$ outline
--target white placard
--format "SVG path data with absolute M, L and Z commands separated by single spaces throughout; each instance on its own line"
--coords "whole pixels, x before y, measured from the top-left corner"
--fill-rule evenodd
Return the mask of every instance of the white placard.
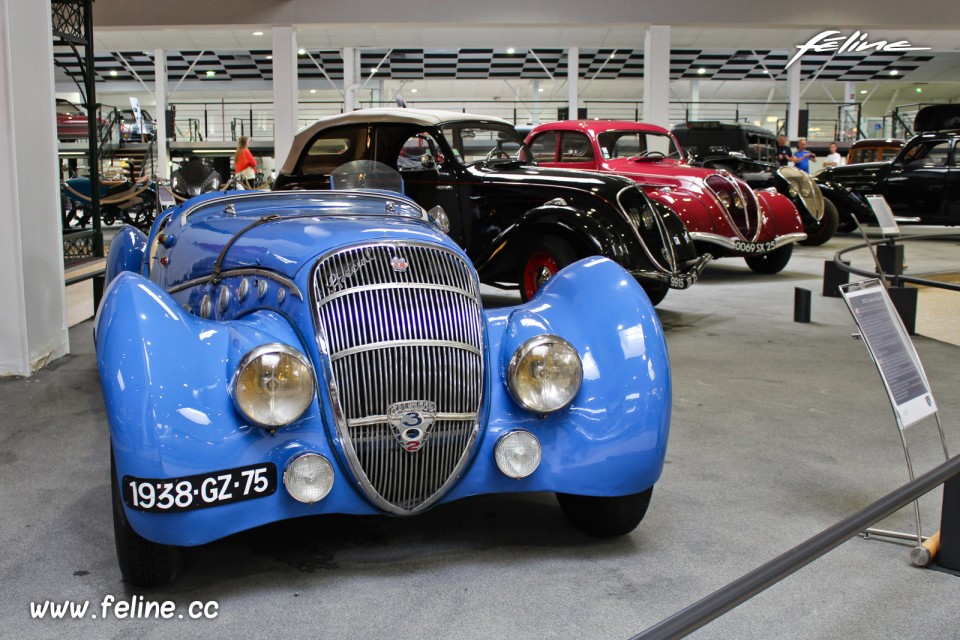
M 865 196 L 875 215 L 883 236 L 897 236 L 901 233 L 893 213 L 888 203 L 882 195 L 867 195 Z
M 840 286 L 841 293 L 857 325 L 870 354 L 877 366 L 896 416 L 899 427 L 903 430 L 938 411 L 926 376 L 913 344 L 886 290 L 877 278 Z

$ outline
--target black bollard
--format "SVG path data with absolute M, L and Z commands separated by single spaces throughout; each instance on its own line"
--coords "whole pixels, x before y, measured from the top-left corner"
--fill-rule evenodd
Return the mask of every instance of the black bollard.
M 946 569 L 960 572 L 960 476 L 955 475 L 944 483 L 940 536 L 940 547 L 936 561 L 938 565 Z
M 794 312 L 794 321 L 800 323 L 809 323 L 811 320 L 811 291 L 807 289 L 797 287 L 795 289 Z
M 823 285 L 822 296 L 841 298 L 839 287 L 849 283 L 849 272 L 844 270 L 837 266 L 834 260 L 824 261 Z M 842 263 L 849 266 L 850 262 L 842 259 Z

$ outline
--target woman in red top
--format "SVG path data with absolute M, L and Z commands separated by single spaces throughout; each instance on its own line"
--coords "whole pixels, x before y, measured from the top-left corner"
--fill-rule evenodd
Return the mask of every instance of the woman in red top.
M 236 176 L 248 180 L 253 180 L 256 175 L 255 171 L 257 164 L 253 156 L 248 147 L 248 136 L 240 136 L 234 158 L 235 172 Z

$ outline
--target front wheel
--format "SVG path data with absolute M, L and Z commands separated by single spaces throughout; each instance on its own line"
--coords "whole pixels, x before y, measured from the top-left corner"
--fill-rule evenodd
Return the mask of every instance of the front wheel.
M 561 508 L 568 521 L 585 534 L 596 537 L 613 537 L 627 534 L 634 530 L 642 520 L 648 508 L 653 487 L 643 492 L 624 496 L 606 497 L 584 496 L 560 493 L 556 494 Z
M 783 270 L 789 261 L 791 257 L 793 249 L 793 243 L 783 246 L 768 253 L 755 256 L 748 256 L 744 258 L 746 263 L 750 269 L 757 273 L 764 274 L 776 274 Z
M 658 305 L 666 297 L 670 287 L 666 284 L 658 282 L 653 283 L 649 282 L 643 282 L 642 286 L 650 301 L 653 306 Z
M 163 585 L 171 581 L 177 574 L 182 563 L 182 550 L 178 547 L 155 543 L 144 538 L 135 532 L 126 517 L 113 454 L 111 449 L 111 478 L 115 542 L 122 579 L 134 587 L 154 587 Z
M 799 243 L 806 246 L 819 246 L 824 244 L 834 236 L 838 228 L 839 222 L 839 213 L 834 204 L 828 199 L 824 197 L 824 209 L 823 214 L 816 228 L 807 230 L 807 238 Z
M 577 255 L 569 244 L 559 238 L 553 237 L 547 237 L 533 243 L 521 264 L 518 280 L 521 297 L 524 302 L 530 300 L 543 285 L 554 275 L 563 268 L 577 260 Z

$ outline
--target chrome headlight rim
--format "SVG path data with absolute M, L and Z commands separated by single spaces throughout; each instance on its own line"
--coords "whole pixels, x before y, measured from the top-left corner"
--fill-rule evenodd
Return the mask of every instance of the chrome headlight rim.
M 799 199 L 813 218 L 820 221 L 824 211 L 823 196 L 813 177 L 805 172 L 792 167 L 781 167 L 777 172 L 780 177 L 786 181 L 790 196 Z
M 295 422 L 308 410 L 316 394 L 317 380 L 315 371 L 311 363 L 301 351 L 285 343 L 276 342 L 259 345 L 247 352 L 241 359 L 236 368 L 231 379 L 229 390 L 235 409 L 247 420 L 259 427 L 270 430 L 274 430 L 286 427 Z M 310 386 L 311 392 L 301 411 L 289 421 L 273 423 L 263 422 L 248 414 L 242 406 L 238 397 L 238 385 L 242 372 L 261 356 L 277 353 L 295 358 L 304 366 L 310 377 Z
M 516 480 L 520 480 L 530 477 L 539 467 L 542 461 L 542 445 L 534 433 L 526 429 L 509 429 L 498 437 L 494 445 L 494 460 L 497 467 L 506 477 Z M 509 460 L 505 455 L 505 448 L 510 441 L 518 438 L 527 439 L 526 445 L 533 445 L 536 455 L 528 471 L 524 473 L 510 473 L 515 469 L 508 465 Z
M 511 396 L 518 405 L 539 415 L 545 415 L 557 412 L 569 406 L 575 398 L 581 388 L 583 379 L 583 365 L 581 356 L 574 346 L 566 340 L 553 334 L 541 334 L 525 341 L 513 353 L 507 366 L 507 385 Z M 577 366 L 567 398 L 561 403 L 553 407 L 533 406 L 524 401 L 518 385 L 517 378 L 518 368 L 525 358 L 535 349 L 548 344 L 557 345 L 561 348 L 570 350 L 576 357 Z
M 323 500 L 329 495 L 336 481 L 336 472 L 332 463 L 325 455 L 312 451 L 303 451 L 294 456 L 287 462 L 282 475 L 282 483 L 289 496 L 298 502 L 305 504 L 314 504 Z M 299 467 L 305 459 L 315 459 L 325 466 L 330 482 L 322 485 L 320 494 L 314 499 L 305 499 L 302 494 L 298 495 L 292 487 L 294 483 L 294 474 L 299 473 Z

